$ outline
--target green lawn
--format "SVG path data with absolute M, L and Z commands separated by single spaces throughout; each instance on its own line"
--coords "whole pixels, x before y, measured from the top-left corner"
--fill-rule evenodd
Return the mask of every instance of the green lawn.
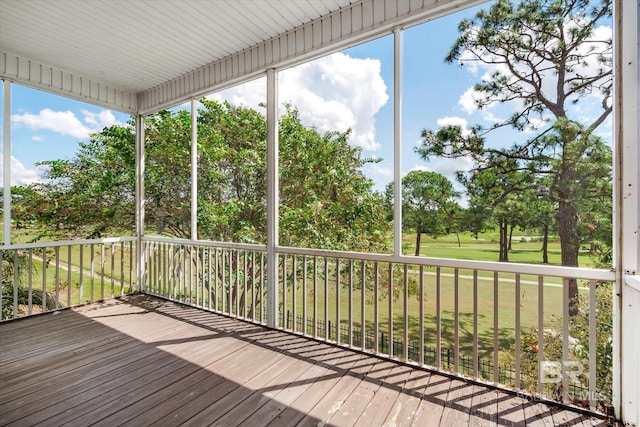
M 498 234 L 490 231 L 479 235 L 477 239 L 469 233 L 460 233 L 460 247 L 456 235 L 443 236 L 436 239 L 423 235 L 421 240 L 420 251 L 420 256 L 488 261 L 498 261 L 499 251 Z M 508 253 L 510 262 L 538 264 L 542 264 L 542 243 L 539 237 L 518 235 L 514 235 L 512 241 L 512 250 Z M 557 238 L 551 238 L 548 244 L 549 265 L 561 265 L 560 250 L 560 244 Z M 403 253 L 410 255 L 415 254 L 415 234 L 404 233 L 402 239 Z M 579 257 L 579 265 L 585 267 L 592 267 L 593 264 L 587 252 L 583 250 Z

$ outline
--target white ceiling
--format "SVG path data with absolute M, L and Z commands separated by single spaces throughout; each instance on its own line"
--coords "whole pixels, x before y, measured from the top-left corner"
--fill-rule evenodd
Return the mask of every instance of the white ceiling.
M 0 49 L 24 57 L 119 87 L 130 92 L 138 93 L 276 36 L 347 5 L 355 0 L 161 0 L 0 0 Z
M 476 4 L 483 0 L 0 0 L 0 78 L 128 113 L 149 113 L 215 90 L 257 77 L 269 69 L 290 66 L 366 40 Z

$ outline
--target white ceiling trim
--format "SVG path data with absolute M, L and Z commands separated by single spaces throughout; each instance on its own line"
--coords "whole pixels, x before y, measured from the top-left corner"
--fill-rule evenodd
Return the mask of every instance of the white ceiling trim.
M 138 94 L 137 104 L 140 114 L 149 114 L 185 102 L 194 97 L 200 96 L 251 80 L 262 75 L 270 68 L 283 69 L 390 33 L 396 28 L 406 28 L 487 1 L 479 0 L 362 0 L 245 50 L 205 66 Z
M 28 87 L 42 90 L 59 95 L 122 112 L 133 114 L 137 113 L 136 95 L 125 90 L 97 81 L 45 64 L 0 50 L 0 77 Z

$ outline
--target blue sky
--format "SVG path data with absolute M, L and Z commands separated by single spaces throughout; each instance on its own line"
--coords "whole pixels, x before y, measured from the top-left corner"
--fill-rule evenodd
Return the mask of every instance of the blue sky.
M 382 190 L 393 178 L 393 36 L 382 38 L 280 73 L 280 101 L 292 103 L 298 107 L 305 123 L 316 127 L 319 131 L 353 129 L 351 144 L 362 146 L 364 157 L 377 157 L 383 159 L 380 163 L 366 166 L 365 172 L 374 180 L 376 190 Z M 434 170 L 454 180 L 455 170 L 471 168 L 471 162 L 465 159 L 453 160 L 433 159 L 427 163 L 414 153 L 422 129 L 436 129 L 441 125 L 455 123 L 467 128 L 475 124 L 489 125 L 511 113 L 515 107 L 506 105 L 480 111 L 473 107 L 471 88 L 491 69 L 445 63 L 444 58 L 457 35 L 457 25 L 462 18 L 472 16 L 479 6 L 403 31 L 403 44 L 402 173 L 418 168 Z M 42 172 L 34 164 L 39 161 L 73 157 L 78 141 L 87 137 L 88 133 L 115 123 L 125 123 L 129 117 L 124 114 L 19 86 L 12 85 L 12 184 L 24 184 L 38 179 Z M 264 78 L 211 96 L 257 108 L 265 99 Z M 490 143 L 504 146 L 524 136 L 506 130 L 492 133 Z M 592 106 L 588 100 L 579 106 L 586 118 L 593 114 L 589 112 L 598 100 L 594 98 Z M 611 125 L 609 121 L 600 128 L 602 135 L 610 139 Z

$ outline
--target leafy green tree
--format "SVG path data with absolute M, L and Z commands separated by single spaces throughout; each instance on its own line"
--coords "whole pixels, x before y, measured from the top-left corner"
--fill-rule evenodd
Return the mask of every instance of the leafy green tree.
M 280 122 L 280 244 L 287 245 L 342 250 L 354 250 L 376 252 L 386 250 L 386 234 L 389 225 L 385 217 L 384 196 L 373 191 L 373 181 L 364 175 L 362 168 L 365 164 L 380 161 L 363 158 L 360 148 L 349 146 L 348 139 L 350 131 L 342 132 L 334 131 L 320 135 L 315 129 L 304 127 L 295 108 L 288 107 Z
M 380 250 L 385 247 L 385 234 L 388 227 L 383 208 L 383 196 L 373 192 L 373 182 L 362 174 L 362 166 L 371 161 L 362 157 L 361 149 L 349 146 L 347 132 L 329 132 L 323 135 L 302 125 L 297 110 L 288 106 L 280 121 L 280 144 L 281 244 L 286 245 L 351 250 Z M 198 114 L 198 236 L 203 239 L 258 243 L 266 242 L 266 124 L 264 116 L 256 110 L 203 99 Z M 24 189 L 21 208 L 38 214 L 33 216 L 49 235 L 71 238 L 133 233 L 135 217 L 135 133 L 130 122 L 127 126 L 112 126 L 92 135 L 88 141 L 80 142 L 78 151 L 72 159 L 43 162 L 48 168 L 43 181 Z M 190 238 L 191 176 L 190 162 L 191 116 L 186 110 L 174 112 L 164 111 L 145 119 L 145 198 L 147 230 L 182 238 Z
M 458 173 L 458 180 L 465 186 L 469 199 L 469 205 L 476 212 L 482 213 L 482 222 L 491 223 L 498 227 L 499 233 L 499 262 L 507 262 L 512 232 L 516 225 L 522 225 L 523 218 L 528 214 L 521 208 L 531 193 L 531 188 L 530 184 L 532 177 L 527 173 L 515 171 L 505 163 L 501 172 L 493 169 L 477 168 L 467 173 Z
M 605 144 L 593 133 L 613 111 L 610 99 L 612 86 L 611 37 L 599 38 L 595 31 L 602 20 L 611 16 L 611 1 L 563 0 L 526 0 L 518 2 L 498 0 L 488 9 L 479 11 L 473 19 L 465 19 L 459 25 L 460 34 L 446 58 L 448 62 L 479 63 L 495 68 L 489 78 L 475 85 L 477 107 L 482 108 L 499 103 L 512 103 L 516 112 L 506 120 L 488 129 L 475 127 L 470 135 L 463 134 L 459 127 L 447 127 L 434 132 L 425 130 L 419 154 L 425 158 L 433 155 L 451 157 L 471 156 L 486 168 L 499 168 L 504 159 L 513 160 L 517 170 L 526 170 L 535 175 L 549 178 L 548 198 L 556 204 L 556 219 L 561 246 L 562 265 L 578 267 L 578 252 L 586 236 L 582 233 L 582 214 L 595 206 L 585 206 L 581 203 L 595 198 L 601 189 L 599 182 L 610 183 L 611 167 Z M 534 137 L 506 148 L 493 148 L 486 144 L 486 134 L 495 128 L 509 126 L 519 130 L 534 129 L 547 122 L 552 123 Z M 600 98 L 601 111 L 588 124 L 571 118 L 572 106 L 584 101 L 587 95 Z M 577 312 L 577 284 L 575 280 L 569 282 L 572 315 Z M 489 154 L 498 160 L 497 164 L 482 164 Z M 596 175 L 587 176 L 584 169 L 589 169 Z
M 439 173 L 430 171 L 414 170 L 402 178 L 402 206 L 403 228 L 412 228 L 416 234 L 415 256 L 420 256 L 421 237 L 423 233 L 436 237 L 447 233 L 447 221 L 456 211 L 458 207 L 456 200 L 459 196 L 448 179 Z M 387 205 L 391 204 L 393 197 L 393 181 L 386 186 Z

